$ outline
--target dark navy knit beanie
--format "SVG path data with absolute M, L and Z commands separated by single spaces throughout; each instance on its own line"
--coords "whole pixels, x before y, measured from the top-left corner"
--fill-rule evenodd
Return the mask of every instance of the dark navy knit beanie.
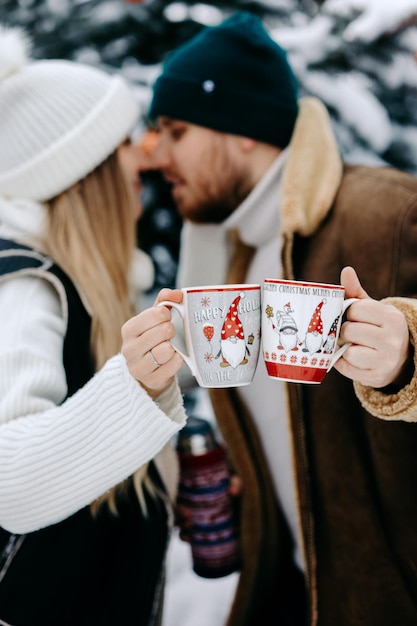
M 180 120 L 219 131 L 248 137 L 283 148 L 289 143 L 298 113 L 296 80 L 287 60 L 285 51 L 271 39 L 259 18 L 247 12 L 239 11 L 218 26 L 206 28 L 196 36 L 170 54 L 165 61 L 162 72 L 153 87 L 153 97 L 149 112 L 150 119 L 155 120 L 159 115 Z

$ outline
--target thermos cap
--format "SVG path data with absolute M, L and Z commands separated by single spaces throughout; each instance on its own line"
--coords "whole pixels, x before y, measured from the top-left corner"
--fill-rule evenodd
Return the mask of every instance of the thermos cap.
M 177 443 L 177 449 L 180 454 L 202 455 L 218 447 L 212 426 L 207 420 L 197 417 L 191 416 L 187 419 L 187 423 L 179 433 Z

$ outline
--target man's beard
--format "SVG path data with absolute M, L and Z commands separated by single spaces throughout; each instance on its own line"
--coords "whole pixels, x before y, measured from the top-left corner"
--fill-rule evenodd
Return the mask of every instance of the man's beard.
M 240 204 L 240 202 L 233 203 L 219 202 L 221 203 L 211 202 L 206 200 L 189 208 L 188 207 L 182 208 L 180 204 L 178 206 L 179 214 L 185 219 L 197 224 L 217 224 L 221 223 L 227 219 Z
M 245 339 L 236 339 L 235 343 L 227 339 L 221 341 L 221 348 L 223 357 L 234 369 L 241 363 L 245 356 L 246 347 L 245 346 Z
M 196 181 L 194 188 L 198 183 L 198 193 L 193 194 L 189 200 L 186 193 L 184 198 L 178 197 L 176 202 L 179 213 L 185 219 L 198 224 L 218 224 L 227 219 L 249 194 L 251 190 L 250 178 L 249 173 L 234 165 L 231 158 L 226 155 L 221 156 L 221 150 L 212 151 L 212 156 Z

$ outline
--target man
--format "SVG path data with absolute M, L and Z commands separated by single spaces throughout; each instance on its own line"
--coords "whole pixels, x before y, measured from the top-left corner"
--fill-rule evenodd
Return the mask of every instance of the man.
M 417 488 L 417 411 L 413 345 L 417 338 L 417 303 L 412 297 L 417 291 L 417 179 L 393 169 L 343 165 L 325 107 L 314 98 L 297 100 L 296 82 L 283 50 L 269 37 L 258 18 L 240 11 L 218 26 L 209 28 L 168 56 L 155 86 L 149 115 L 159 123 L 160 139 L 154 157 L 169 183 L 184 224 L 178 278 L 179 286 L 233 282 L 261 283 L 266 276 L 344 284 L 347 296 L 360 298 L 350 308 L 340 338 L 352 344 L 320 385 L 286 384 L 269 379 L 261 361 L 252 385 L 238 389 L 212 390 L 209 394 L 234 467 L 242 482 L 241 517 L 242 569 L 228 625 L 408 626 L 417 625 Z

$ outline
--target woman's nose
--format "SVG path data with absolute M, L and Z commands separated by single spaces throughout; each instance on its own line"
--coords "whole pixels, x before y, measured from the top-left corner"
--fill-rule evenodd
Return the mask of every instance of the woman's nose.
M 168 160 L 166 151 L 163 146 L 163 143 L 158 132 L 153 130 L 147 130 L 142 137 L 139 142 L 142 158 L 141 170 L 151 170 L 163 169 L 166 165 Z

